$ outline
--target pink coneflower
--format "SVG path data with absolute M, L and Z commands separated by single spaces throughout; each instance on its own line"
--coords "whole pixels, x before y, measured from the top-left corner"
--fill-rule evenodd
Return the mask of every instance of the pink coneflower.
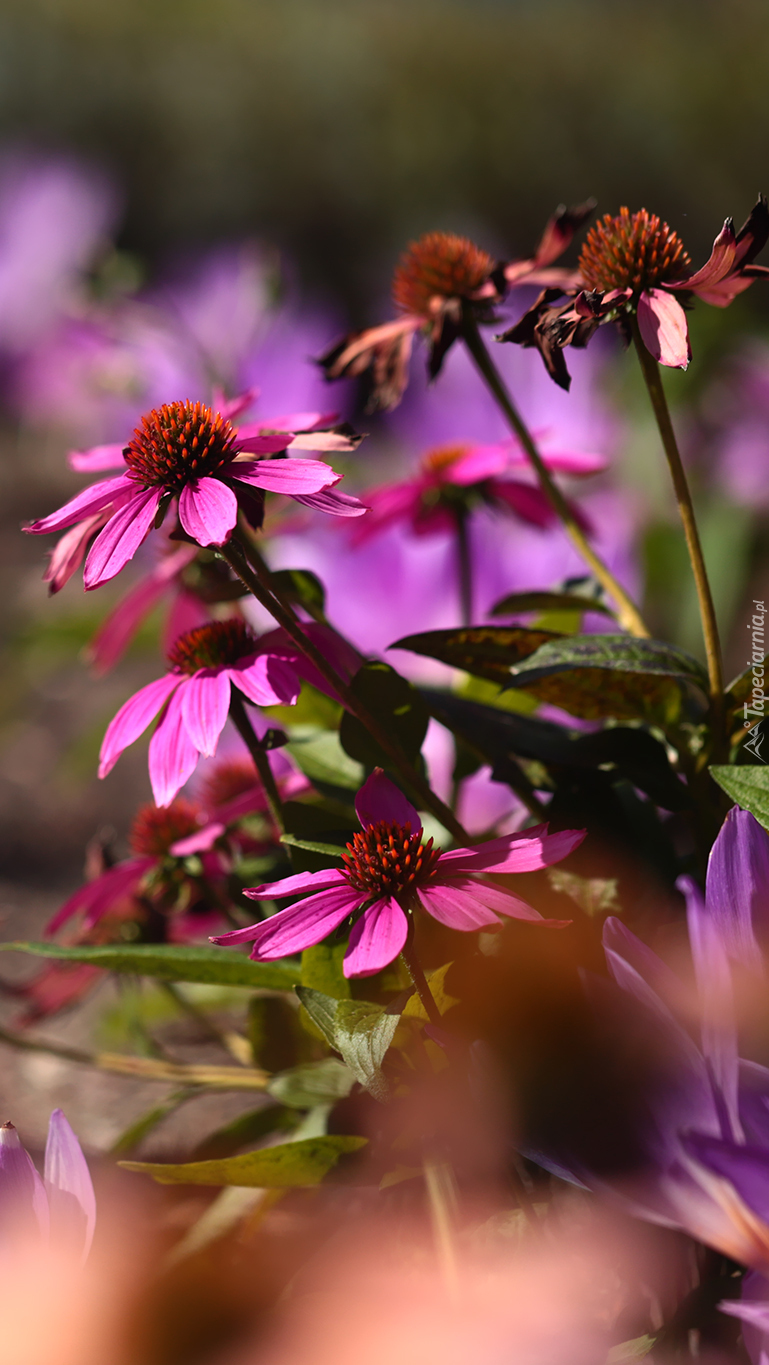
M 25 527 L 30 534 L 42 534 L 72 528 L 56 549 L 47 577 L 55 591 L 82 561 L 88 541 L 98 529 L 84 566 L 84 585 L 89 591 L 114 577 L 133 556 L 153 526 L 158 526 L 172 498 L 178 499 L 178 512 L 182 530 L 200 546 L 225 544 L 236 526 L 239 506 L 256 526 L 261 524 L 261 506 L 264 490 L 286 494 L 312 507 L 341 516 L 361 515 L 366 509 L 358 500 L 332 491 L 341 478 L 327 465 L 317 459 L 252 459 L 254 455 L 275 455 L 291 446 L 294 436 L 284 430 L 266 434 L 237 431 L 229 418 L 199 402 L 175 402 L 148 413 L 119 454 L 125 471 L 115 478 L 102 480 L 75 496 L 62 509 Z M 79 467 L 93 470 L 113 467 L 118 448 L 104 445 L 82 455 Z M 321 442 L 321 434 L 309 437 L 310 444 Z
M 419 813 L 380 769 L 376 769 L 358 793 L 355 808 L 363 829 L 347 847 L 343 868 L 300 874 L 244 892 L 255 900 L 273 899 L 307 891 L 315 893 L 262 922 L 211 939 L 222 946 L 253 942 L 252 959 L 269 960 L 294 954 L 317 944 L 349 920 L 351 927 L 344 967 L 346 977 L 372 975 L 391 963 L 406 945 L 412 915 L 419 908 L 453 929 L 471 931 L 498 925 L 498 914 L 557 927 L 564 922 L 544 920 L 533 908 L 483 875 L 533 871 L 560 861 L 582 842 L 585 831 L 565 831 L 549 836 L 546 826 L 445 853 L 424 839 Z
M 686 369 L 691 358 L 687 319 L 682 303 L 695 296 L 710 304 L 724 308 L 759 277 L 769 275 L 769 268 L 752 263 L 769 238 L 769 211 L 765 197 L 761 195 L 740 231 L 735 233 L 732 219 L 727 219 L 714 242 L 710 258 L 700 269 L 692 273 L 690 259 L 679 236 L 663 220 L 645 209 L 632 213 L 624 206 L 616 216 L 607 214 L 588 232 L 572 284 L 545 288 L 531 309 L 499 339 L 539 348 L 552 379 L 567 389 L 570 381 L 562 350 L 568 345 L 584 346 L 600 323 L 612 321 L 626 331 L 633 316 L 646 349 L 662 365 Z M 560 295 L 568 292 L 574 296 L 567 305 L 554 303 Z

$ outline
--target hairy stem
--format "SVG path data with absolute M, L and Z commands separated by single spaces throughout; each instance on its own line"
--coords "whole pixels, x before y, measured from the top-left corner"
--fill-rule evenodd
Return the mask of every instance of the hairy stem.
M 257 770 L 265 795 L 269 811 L 273 821 L 280 833 L 285 833 L 285 823 L 283 805 L 274 775 L 266 752 L 260 743 L 255 733 L 242 698 L 233 689 L 230 704 L 230 716 L 246 746 Z
M 642 372 L 648 391 L 671 475 L 696 587 L 706 653 L 710 691 L 712 720 L 715 733 L 719 736 L 723 720 L 724 692 L 721 648 L 713 600 L 700 540 L 691 494 L 678 447 L 662 382 L 659 365 L 642 341 L 635 318 L 633 328 L 634 340 Z
M 450 833 L 463 844 L 469 842 L 469 837 L 450 809 L 432 790 L 416 771 L 398 744 L 355 694 L 303 630 L 300 622 L 290 607 L 270 585 L 268 570 L 263 581 L 258 564 L 252 568 L 246 560 L 238 543 L 231 542 L 219 548 L 219 552 L 256 599 L 269 611 L 305 656 L 311 661 L 345 706 L 364 726 L 426 808 L 431 811 Z
M 507 388 L 492 359 L 470 310 L 465 308 L 463 315 L 463 339 L 478 370 L 505 417 L 512 432 L 520 442 L 537 475 L 542 489 L 574 545 L 601 585 L 615 601 L 619 623 L 634 636 L 648 638 L 650 633 L 633 601 L 589 542 L 563 494 L 551 476 L 526 425 L 515 406 Z

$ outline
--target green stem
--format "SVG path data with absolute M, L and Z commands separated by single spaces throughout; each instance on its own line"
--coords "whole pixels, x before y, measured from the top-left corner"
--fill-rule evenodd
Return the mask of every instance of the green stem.
M 398 744 L 359 699 L 303 630 L 300 622 L 290 607 L 270 585 L 266 580 L 269 576 L 268 571 L 263 582 L 258 564 L 252 568 L 245 559 L 239 542 L 231 542 L 219 548 L 219 552 L 256 599 L 269 611 L 305 656 L 311 661 L 345 706 L 364 726 L 423 804 L 460 843 L 469 843 L 469 836 L 450 809 L 432 790 L 416 771 Z
M 409 933 L 401 954 L 417 993 L 431 1023 L 442 1028 L 442 1017 L 431 991 L 415 950 L 413 942 L 413 921 L 409 927 Z
M 463 627 L 468 627 L 472 624 L 473 610 L 473 594 L 472 559 L 469 538 L 468 518 L 464 510 L 459 510 L 456 515 L 456 535 L 457 563 L 461 619 Z
M 274 823 L 281 834 L 286 832 L 283 805 L 274 775 L 266 752 L 260 743 L 254 731 L 241 696 L 233 690 L 230 703 L 230 716 L 246 746 L 255 764 L 265 795 L 269 811 Z
M 463 339 L 478 370 L 503 413 L 511 430 L 520 442 L 537 475 L 543 490 L 573 543 L 599 582 L 616 603 L 618 620 L 623 627 L 636 637 L 648 638 L 650 633 L 633 601 L 589 542 L 563 494 L 551 476 L 524 421 L 516 409 L 508 390 L 488 351 L 470 309 L 465 307 L 463 314 Z
M 669 466 L 696 587 L 707 661 L 714 733 L 719 737 L 723 722 L 724 690 L 721 649 L 715 610 L 690 491 L 677 443 L 663 386 L 659 366 L 642 341 L 636 320 L 633 318 L 633 336 L 642 372 L 649 394 L 662 443 Z

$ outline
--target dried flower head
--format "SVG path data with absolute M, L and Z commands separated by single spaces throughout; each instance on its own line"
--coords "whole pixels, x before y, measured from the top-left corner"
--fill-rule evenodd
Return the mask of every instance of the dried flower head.
M 138 857 L 165 857 L 175 842 L 190 835 L 200 828 L 203 818 L 201 807 L 183 798 L 178 798 L 165 808 L 160 808 L 152 804 L 146 804 L 139 808 L 134 818 L 129 835 L 130 848 Z
M 434 310 L 434 300 L 471 297 L 480 289 L 493 269 L 494 263 L 491 257 L 468 239 L 457 235 L 437 231 L 423 235 L 417 242 L 411 243 L 403 254 L 395 270 L 392 285 L 392 299 L 400 312 L 429 318 Z
M 691 261 L 678 234 L 657 216 L 644 209 L 632 214 L 623 206 L 617 216 L 607 214 L 589 230 L 582 248 L 579 263 L 580 273 L 586 287 L 592 290 L 630 289 L 635 293 L 679 280 L 689 271 Z

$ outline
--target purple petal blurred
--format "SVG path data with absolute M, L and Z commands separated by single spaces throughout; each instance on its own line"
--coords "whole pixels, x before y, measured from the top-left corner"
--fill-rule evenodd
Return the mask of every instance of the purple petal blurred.
M 523 520 L 541 528 L 547 528 L 557 519 L 549 500 L 539 488 L 511 479 L 493 479 L 489 485 L 489 492 L 496 499 L 501 501 Z
M 545 826 L 531 831 L 525 831 L 484 842 L 471 849 L 457 849 L 442 855 L 441 863 L 453 872 L 477 870 L 483 870 L 504 873 L 526 872 L 540 870 L 564 859 L 581 844 L 587 831 L 569 830 L 548 834 Z
M 343 967 L 346 978 L 371 976 L 381 970 L 395 959 L 404 947 L 408 934 L 408 919 L 400 906 L 393 898 L 379 899 L 366 908 L 351 929 L 348 949 L 345 955 Z
M 170 695 L 180 683 L 180 674 L 171 672 L 142 688 L 123 705 L 108 726 L 101 747 L 98 775 L 101 779 L 109 773 L 123 750 L 137 739 L 159 712 Z
M 265 490 L 289 495 L 315 493 L 339 482 L 341 476 L 322 461 L 286 458 L 278 460 L 260 461 L 229 466 L 227 472 L 230 477 Z
M 246 889 L 243 894 L 250 899 L 275 899 L 309 890 L 316 891 L 327 887 L 349 885 L 339 869 L 324 869 L 316 872 L 305 872 L 292 875 L 276 882 L 261 885 L 255 888 Z
M 250 660 L 242 661 L 228 669 L 230 680 L 255 704 L 265 706 L 295 704 L 301 689 L 294 667 L 285 660 L 265 652 Z
M 123 451 L 124 447 L 118 444 L 107 444 L 93 447 L 85 451 L 74 450 L 68 453 L 67 460 L 70 468 L 79 472 L 96 472 L 108 469 L 125 469 L 125 462 Z
M 201 669 L 179 686 L 182 719 L 192 742 L 199 753 L 209 757 L 215 754 L 219 738 L 228 718 L 231 691 L 229 674 L 225 669 Z
M 149 775 L 155 802 L 160 807 L 168 806 L 195 769 L 199 754 L 188 733 L 182 714 L 183 689 L 179 688 L 173 695 L 152 737 L 149 747 Z
M 700 1002 L 702 1045 L 704 1055 L 709 1061 L 719 1098 L 725 1109 L 725 1135 L 739 1141 L 743 1137 L 738 1104 L 738 1064 L 737 1039 L 731 974 L 724 944 L 696 884 L 690 878 L 681 878 L 677 884 L 686 896 L 688 930 Z
M 84 585 L 87 590 L 92 590 L 116 576 L 138 549 L 151 529 L 162 497 L 162 490 L 158 488 L 141 489 L 129 502 L 117 511 L 97 537 L 88 555 L 84 571 Z
M 754 971 L 763 972 L 764 968 L 761 950 L 755 934 L 756 929 L 769 935 L 769 836 L 750 812 L 733 807 L 728 813 L 711 851 L 708 866 L 706 888 L 706 904 L 730 956 Z
M 119 506 L 128 498 L 134 497 L 141 488 L 133 478 L 126 474 L 100 481 L 83 490 L 72 498 L 57 511 L 44 518 L 35 520 L 23 529 L 29 534 L 45 534 L 52 531 L 63 530 L 114 503 Z
M 185 857 L 195 853 L 206 851 L 212 848 L 217 839 L 225 832 L 226 826 L 219 822 L 214 822 L 205 826 L 198 831 L 184 838 L 178 840 L 171 845 L 169 851 L 174 857 Z
M 182 525 L 189 535 L 201 546 L 223 545 L 229 537 L 237 522 L 238 505 L 235 493 L 219 479 L 201 476 L 196 482 L 185 485 L 179 497 L 179 514 Z
M 40 1233 L 47 1233 L 49 1224 L 48 1201 L 43 1183 L 30 1157 L 22 1145 L 16 1129 L 11 1123 L 5 1123 L 0 1126 L 0 1237 L 4 1240 L 17 1231 L 21 1233 L 39 1229 Z
M 368 505 L 352 495 L 346 494 L 333 489 L 328 489 L 315 493 L 294 495 L 296 501 L 312 509 L 326 514 L 350 518 L 363 516 L 368 510 Z
M 658 362 L 667 366 L 686 369 L 691 358 L 686 315 L 680 303 L 671 295 L 662 289 L 650 289 L 641 294 L 639 299 L 637 317 L 640 334 L 646 348 Z
M 86 1259 L 93 1240 L 96 1215 L 96 1201 L 89 1169 L 78 1140 L 61 1110 L 57 1108 L 51 1113 L 45 1152 L 44 1178 L 50 1208 L 51 1230 L 54 1237 L 74 1236 L 82 1246 L 82 1260 Z
M 108 869 L 73 894 L 46 925 L 45 936 L 51 936 L 76 913 L 83 916 L 83 929 L 90 929 L 118 903 L 136 890 L 143 874 L 156 863 L 154 858 L 132 859 Z
M 124 653 L 142 622 L 168 590 L 168 579 L 154 572 L 144 578 L 130 590 L 107 617 L 88 647 L 88 654 L 98 673 L 105 673 L 117 663 Z
M 375 768 L 356 796 L 355 807 L 358 818 L 364 829 L 380 822 L 393 823 L 401 825 L 410 824 L 413 834 L 423 827 L 419 814 L 399 789 L 385 774 L 381 768 Z
M 759 1148 L 725 1141 L 698 1133 L 688 1133 L 682 1139 L 685 1150 L 711 1172 L 730 1183 L 750 1210 L 758 1214 L 764 1223 L 769 1223 L 769 1152 Z

